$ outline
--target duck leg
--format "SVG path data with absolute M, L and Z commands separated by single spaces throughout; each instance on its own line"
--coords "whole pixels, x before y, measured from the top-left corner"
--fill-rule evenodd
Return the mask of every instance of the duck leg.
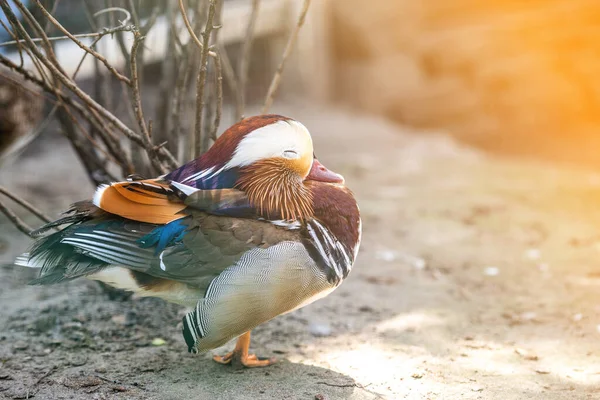
M 225 364 L 230 364 L 237 368 L 242 366 L 250 368 L 253 367 L 264 367 L 272 364 L 276 362 L 276 358 L 263 359 L 258 357 L 254 354 L 249 354 L 249 349 L 251 334 L 250 330 L 240 336 L 233 351 L 223 356 L 219 356 L 217 355 L 213 356 L 213 360 L 218 363 Z

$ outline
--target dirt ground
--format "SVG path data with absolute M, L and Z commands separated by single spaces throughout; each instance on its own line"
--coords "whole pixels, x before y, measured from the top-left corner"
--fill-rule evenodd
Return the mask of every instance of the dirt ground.
M 259 355 L 278 357 L 282 362 L 266 369 L 236 371 L 210 361 L 210 355 L 189 355 L 181 337 L 179 321 L 185 310 L 154 299 L 110 300 L 97 284 L 83 280 L 52 287 L 27 287 L 32 271 L 9 266 L 0 269 L 0 399 L 242 399 L 591 399 L 600 397 L 600 176 L 591 170 L 485 155 L 456 143 L 443 134 L 416 134 L 384 121 L 339 110 L 283 106 L 276 110 L 301 120 L 313 133 L 317 155 L 325 165 L 343 174 L 359 200 L 364 227 L 362 248 L 350 278 L 334 293 L 315 304 L 270 322 L 254 330 L 252 347 Z M 92 196 L 93 191 L 64 141 L 51 137 L 43 138 L 18 161 L 0 169 L 0 181 L 54 215 L 73 201 Z M 28 240 L 2 220 L 0 235 L 0 262 L 7 264 L 28 246 Z

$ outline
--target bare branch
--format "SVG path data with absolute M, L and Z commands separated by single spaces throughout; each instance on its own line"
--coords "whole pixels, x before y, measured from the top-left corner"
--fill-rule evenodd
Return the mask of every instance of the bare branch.
M 0 186 L 0 194 L 4 195 L 16 203 L 20 205 L 29 211 L 41 220 L 47 223 L 51 222 L 53 220 L 34 206 L 25 200 L 10 192 L 2 186 Z
M 259 10 L 260 0 L 252 0 L 252 12 L 247 26 L 245 40 L 242 49 L 242 53 L 238 67 L 238 77 L 239 83 L 237 87 L 236 116 L 236 121 L 242 120 L 244 118 L 245 106 L 245 95 L 248 72 L 249 62 L 251 54 L 251 50 L 254 37 L 254 32 Z
M 198 158 L 205 150 L 202 145 L 202 116 L 204 105 L 204 89 L 205 89 L 208 64 L 209 46 L 211 34 L 214 28 L 213 23 L 216 5 L 216 0 L 209 0 L 209 6 L 208 15 L 204 31 L 201 36 L 203 40 L 202 44 L 200 64 L 200 68 L 197 80 L 195 127 L 193 141 L 193 156 L 190 158 Z
M 196 35 L 193 28 L 190 23 L 187 15 L 186 8 L 184 5 L 183 0 L 178 0 L 180 11 L 185 25 L 192 39 L 200 49 L 203 49 L 203 45 L 202 43 Z
M 43 6 L 39 0 L 34 0 L 46 18 L 64 34 L 68 37 L 76 44 L 85 51 L 89 53 L 102 62 L 113 75 L 118 79 L 130 85 L 131 85 L 130 79 L 120 73 L 107 61 L 105 57 L 95 51 L 84 44 L 80 41 L 61 25 Z
M 220 52 L 216 50 L 214 57 L 215 62 L 216 82 L 216 94 L 217 98 L 215 112 L 215 116 L 212 128 L 210 134 L 210 139 L 215 140 L 217 139 L 217 133 L 221 120 L 222 115 L 223 95 L 222 80 L 223 82 L 222 71 L 222 65 L 221 61 Z
M 145 39 L 136 28 L 133 32 L 134 36 L 134 42 L 132 46 L 130 59 L 131 71 L 131 76 L 133 100 L 133 105 L 137 122 L 146 141 L 150 142 L 151 139 L 145 122 L 141 100 L 139 85 L 137 62 L 137 53 L 140 43 Z
M 266 114 L 272 105 L 275 94 L 280 84 L 283 71 L 285 64 L 291 53 L 298 35 L 299 31 L 303 25 L 310 5 L 310 0 L 305 0 L 296 25 L 290 34 L 281 61 L 271 82 L 262 111 L 263 114 Z
M 0 200 L 0 212 L 4 214 L 12 223 L 17 229 L 27 236 L 32 237 L 31 233 L 33 229 L 29 226 L 12 211 Z

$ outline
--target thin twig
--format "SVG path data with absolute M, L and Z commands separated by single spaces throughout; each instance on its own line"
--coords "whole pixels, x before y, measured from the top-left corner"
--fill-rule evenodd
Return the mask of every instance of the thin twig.
M 254 37 L 254 32 L 260 4 L 260 0 L 252 0 L 252 11 L 246 30 L 246 34 L 241 53 L 242 53 L 238 67 L 238 78 L 239 84 L 237 85 L 236 118 L 236 122 L 244 118 L 245 108 L 245 96 L 251 50 Z
M 234 95 L 235 101 L 237 104 L 238 99 L 235 95 L 238 91 L 238 86 L 239 84 L 235 75 L 235 72 L 231 60 L 230 60 L 224 44 L 219 44 L 220 54 L 222 65 L 223 74 L 228 84 L 230 90 Z M 237 110 L 237 105 L 236 103 L 236 109 L 233 111 Z
M 16 228 L 27 236 L 32 237 L 31 233 L 33 229 L 29 226 L 20 218 L 12 211 L 0 200 L 0 212 L 4 214 L 12 223 Z
M 223 95 L 223 85 L 222 66 L 220 52 L 216 50 L 214 57 L 215 62 L 216 78 L 216 93 L 217 99 L 215 109 L 215 116 L 212 128 L 210 133 L 210 137 L 214 142 L 217 138 L 217 133 L 221 120 L 222 115 Z
M 75 37 L 56 20 L 43 6 L 39 0 L 34 0 L 46 18 L 51 21 L 54 26 L 58 28 L 61 32 L 67 36 L 76 44 L 82 49 L 87 52 L 91 54 L 105 65 L 108 70 L 118 79 L 130 85 L 131 85 L 130 79 L 120 73 L 107 61 L 105 57 L 95 51 L 84 44 Z
M 197 80 L 195 126 L 192 150 L 193 148 L 193 156 L 190 158 L 197 158 L 203 153 L 202 138 L 202 117 L 204 105 L 204 94 L 208 65 L 209 46 L 211 33 L 214 28 L 213 23 L 215 12 L 216 0 L 209 0 L 209 6 L 207 21 L 202 36 L 203 41 L 201 51 L 200 68 Z
M 83 101 L 89 107 L 111 123 L 128 138 L 142 146 L 147 150 L 152 148 L 152 144 L 144 140 L 143 136 L 139 135 L 128 127 L 113 114 L 99 104 L 86 93 L 79 88 L 75 83 L 61 72 L 57 66 L 47 60 L 37 47 L 31 41 L 31 39 L 8 6 L 4 2 L 0 2 L 0 5 L 9 19 L 15 24 L 20 35 L 26 39 L 31 50 L 40 61 L 53 73 L 56 78 Z M 159 154 L 162 159 L 166 160 L 170 168 L 177 168 L 177 163 L 173 156 L 164 148 L 159 148 Z
M 177 30 L 174 22 L 175 18 L 177 5 L 171 1 L 166 8 L 166 15 L 169 22 L 167 26 L 168 32 L 167 46 L 166 53 L 161 64 L 161 72 L 162 78 L 159 85 L 159 95 L 155 110 L 155 117 L 157 121 L 157 126 L 155 138 L 155 142 L 162 142 L 166 141 L 166 147 L 172 153 L 177 154 L 178 144 L 175 135 L 169 136 L 169 129 L 170 125 L 169 114 L 169 106 L 174 94 L 174 88 L 178 77 L 176 76 L 177 66 L 183 56 L 177 52 Z
M 262 114 L 266 114 L 270 108 L 273 102 L 275 94 L 280 84 L 283 71 L 285 64 L 291 53 L 298 35 L 299 31 L 303 25 L 310 5 L 310 0 L 305 0 L 296 25 L 290 34 L 280 63 L 272 80 L 266 96 L 265 103 L 262 110 Z
M 15 35 L 2 20 L 3 19 L 0 19 L 0 23 L 5 30 L 12 38 L 16 40 L 15 43 L 16 44 L 18 48 L 18 52 L 20 59 L 20 65 L 23 66 L 24 64 L 24 60 L 22 52 L 23 51 L 22 46 L 22 44 L 18 41 L 16 36 Z
M 41 220 L 47 223 L 51 222 L 53 220 L 34 206 L 25 200 L 8 191 L 7 189 L 0 185 L 0 194 L 4 195 L 16 203 L 20 205 L 29 211 Z
M 186 8 L 184 5 L 183 0 L 178 0 L 180 11 L 185 25 L 191 38 L 193 39 L 197 46 L 201 49 L 203 49 L 203 44 L 196 35 L 193 28 L 190 23 L 187 15 Z M 195 17 L 198 18 L 198 16 Z
M 151 140 L 146 123 L 144 118 L 139 85 L 137 62 L 137 53 L 139 46 L 145 37 L 141 35 L 137 29 L 133 31 L 134 35 L 134 43 L 133 43 L 130 55 L 132 90 L 134 104 L 133 105 L 137 122 L 143 135 L 147 141 Z

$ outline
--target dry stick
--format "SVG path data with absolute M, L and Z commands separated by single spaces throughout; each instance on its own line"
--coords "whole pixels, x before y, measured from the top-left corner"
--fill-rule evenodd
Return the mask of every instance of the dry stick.
M 69 140 L 74 147 L 77 154 L 88 172 L 88 176 L 93 183 L 98 184 L 97 177 L 97 168 L 91 165 L 93 164 L 98 165 L 97 155 L 81 145 L 79 138 L 78 138 L 72 122 L 68 118 L 69 110 L 57 95 L 58 100 L 57 105 L 60 106 L 57 116 Z M 15 3 L 22 13 L 24 17 L 35 32 L 41 37 L 47 56 L 58 71 L 66 76 L 65 72 L 60 65 L 54 52 L 52 45 L 48 39 L 46 32 L 21 1 L 16 1 Z M 51 87 L 52 92 L 57 93 L 60 89 L 60 85 L 56 83 L 56 73 L 53 77 L 54 84 Z M 24 27 L 19 23 L 15 24 L 12 20 L 15 30 L 20 30 Z M 38 70 L 43 75 L 45 71 L 36 63 Z M 30 53 L 30 56 L 35 64 L 36 58 Z M 31 39 L 28 34 L 24 35 L 21 32 L 21 36 Z M 31 46 L 28 42 L 31 52 L 36 45 Z M 46 79 L 47 83 L 50 80 Z
M 94 113 L 88 110 L 80 104 L 75 102 L 69 97 L 64 95 L 60 90 L 53 87 L 47 82 L 36 77 L 28 71 L 23 68 L 16 65 L 1 55 L 0 56 L 0 63 L 6 66 L 12 70 L 18 73 L 26 79 L 37 85 L 49 93 L 52 93 L 57 100 L 54 100 L 58 103 L 64 103 L 71 107 L 80 113 L 83 118 L 89 122 L 98 130 L 108 135 L 110 139 L 116 139 L 111 136 L 109 131 L 104 132 L 101 125 L 101 121 L 98 116 Z M 112 149 L 108 143 L 104 142 L 109 150 L 118 155 L 119 155 L 120 148 Z M 110 140 L 108 141 L 112 143 L 114 141 Z
M 217 141 L 217 133 L 221 120 L 222 115 L 223 95 L 222 80 L 223 82 L 222 69 L 222 65 L 221 61 L 220 52 L 216 50 L 214 57 L 215 61 L 216 79 L 217 102 L 216 105 L 214 122 L 210 133 L 210 137 L 213 141 Z
M 214 28 L 213 23 L 216 5 L 216 0 L 209 0 L 209 8 L 208 15 L 204 31 L 202 34 L 203 44 L 201 51 L 200 68 L 197 80 L 195 127 L 193 145 L 193 154 L 192 158 L 198 158 L 202 153 L 202 123 L 204 104 L 204 92 L 206 83 L 207 69 L 208 65 L 209 45 L 211 33 Z
M 60 0 L 55 0 L 50 11 L 50 14 L 54 15 L 57 9 L 60 2 Z M 51 25 L 50 21 L 46 21 L 46 23 L 44 27 L 44 31 L 47 36 L 50 33 Z
M 144 118 L 139 85 L 137 62 L 137 52 L 140 44 L 144 39 L 144 38 L 137 29 L 133 31 L 134 37 L 134 43 L 133 43 L 130 55 L 131 74 L 132 80 L 132 92 L 134 104 L 134 109 L 137 122 L 146 141 L 150 141 L 151 140 L 147 126 Z
M 191 37 L 195 42 L 200 49 L 202 49 L 203 45 L 195 34 L 194 30 L 189 21 L 187 14 L 186 9 L 184 5 L 183 0 L 178 0 L 178 2 L 181 14 L 185 25 Z M 196 18 L 198 17 L 197 15 Z
M 206 107 L 204 107 L 205 112 L 202 137 L 202 153 L 206 152 L 210 147 L 211 140 L 216 140 L 216 132 L 221 119 L 222 107 L 220 96 L 222 97 L 222 84 L 218 77 L 222 75 L 220 61 L 218 58 L 218 50 L 216 45 L 211 45 L 217 51 L 209 51 L 209 55 L 213 58 L 212 68 L 209 68 L 207 79 L 208 88 L 206 92 Z M 217 0 L 214 19 L 213 20 L 219 29 L 222 25 L 222 10 L 223 0 Z M 211 39 L 211 43 L 218 43 L 220 30 L 215 28 L 214 32 Z M 209 67 L 211 66 L 209 60 Z
M 24 64 L 24 60 L 23 55 L 22 53 L 23 49 L 20 42 L 19 42 L 17 37 L 15 35 L 1 19 L 0 18 L 0 23 L 5 30 L 12 38 L 16 40 L 15 43 L 16 44 L 18 48 L 18 52 L 20 59 L 20 66 L 22 67 Z
M 49 41 L 44 29 L 40 25 L 37 20 L 31 13 L 22 3 L 20 0 L 15 0 L 14 2 L 21 12 L 24 18 L 35 32 L 39 35 L 42 40 L 43 45 L 47 56 L 53 64 L 54 64 L 58 67 L 60 71 L 64 73 L 64 71 L 58 62 L 55 55 L 54 50 L 50 41 Z M 45 76 L 45 72 L 43 68 L 39 65 L 39 61 L 28 52 L 38 71 L 42 76 Z M 17 28 L 12 21 L 13 28 Z M 18 26 L 22 26 L 20 22 Z
M 179 155 L 180 141 L 181 131 L 180 133 L 181 120 L 178 116 L 182 115 L 181 111 L 184 95 L 185 95 L 190 75 L 191 67 L 193 63 L 194 54 L 190 54 L 193 50 L 191 51 L 184 51 L 175 84 L 171 107 L 170 118 L 173 124 L 171 128 L 171 136 L 177 143 L 178 152 L 176 153 Z M 180 156 L 182 157 L 181 161 L 182 163 L 186 161 L 187 154 L 184 152 Z M 190 50 L 192 43 L 190 42 L 186 50 Z
M 310 3 L 310 0 L 305 0 L 296 25 L 289 37 L 280 63 L 272 80 L 268 91 L 262 111 L 263 114 L 266 114 L 270 108 L 273 102 L 274 96 L 280 84 L 283 71 L 286 62 L 290 55 L 298 35 L 300 29 L 304 24 Z
M 95 154 L 90 154 L 83 145 L 73 142 L 76 137 L 75 130 L 68 116 L 63 115 L 62 110 L 59 114 L 59 118 L 67 132 L 70 132 L 73 144 L 83 163 L 89 171 L 95 172 L 98 166 L 102 164 L 99 160 L 93 160 L 96 167 L 93 168 L 87 165 L 91 160 Z M 130 164 L 125 153 L 121 150 L 117 139 L 112 136 L 109 131 L 99 128 L 98 131 L 102 133 L 101 137 L 107 147 L 121 162 L 121 168 L 130 170 Z M 21 10 L 26 16 L 31 24 L 41 37 L 48 54 L 62 73 L 66 75 L 60 66 L 54 54 L 51 44 L 47 39 L 43 30 L 27 9 Z M 112 31 L 121 30 L 129 30 L 132 28 L 122 24 L 114 29 L 106 29 L 98 38 L 98 40 Z M 129 19 L 129 14 L 126 10 L 119 8 L 108 8 L 97 12 L 93 16 L 97 16 L 107 12 L 114 11 L 124 12 Z M 99 123 L 93 125 L 100 128 L 103 124 L 100 121 L 100 119 L 92 109 L 91 113 Z M 50 87 L 51 92 L 55 92 L 59 88 L 55 85 Z M 90 179 L 97 184 L 98 180 L 90 175 Z M 59 100 L 60 105 L 64 104 L 61 100 L 60 96 L 56 96 Z M 70 114 L 66 107 L 63 107 L 65 113 Z M 72 78 L 74 80 L 78 70 L 76 70 Z M 104 175 L 109 176 L 108 172 L 104 170 Z M 84 53 L 82 60 L 86 57 L 88 53 Z M 36 58 L 31 56 L 32 60 Z M 22 5 L 17 4 L 20 8 Z
M 167 50 L 161 64 L 161 80 L 159 86 L 159 97 L 156 106 L 155 113 L 158 125 L 156 131 L 155 142 L 167 142 L 166 146 L 169 151 L 176 154 L 177 150 L 176 136 L 169 136 L 169 106 L 174 94 L 174 88 L 176 81 L 176 66 L 180 59 L 177 54 L 177 33 L 174 21 L 176 13 L 175 7 L 177 7 L 174 2 L 170 2 L 166 8 L 166 16 L 169 23 L 167 29 L 168 29 Z
M 34 0 L 42 12 L 46 17 L 49 20 L 62 32 L 67 36 L 76 44 L 82 49 L 87 52 L 91 54 L 105 65 L 110 72 L 118 79 L 130 85 L 131 85 L 130 79 L 120 73 L 107 61 L 105 57 L 98 53 L 81 42 L 60 24 L 43 6 L 39 0 Z
M 49 223 L 53 220 L 34 206 L 25 200 L 8 191 L 7 189 L 0 185 L 0 194 L 4 195 L 16 203 L 20 205 L 29 211 L 41 220 L 47 223 Z
M 27 236 L 32 237 L 31 233 L 33 229 L 29 226 L 12 211 L 0 200 L 0 212 L 4 214 L 12 223 L 16 228 Z
M 245 95 L 249 64 L 251 54 L 251 50 L 254 37 L 254 33 L 260 4 L 260 0 L 252 0 L 252 12 L 247 26 L 245 40 L 242 49 L 242 55 L 238 67 L 238 75 L 239 83 L 237 87 L 236 116 L 235 122 L 242 120 L 244 118 L 245 108 Z
M 181 144 L 181 119 L 179 117 L 182 113 L 184 98 L 188 92 L 188 83 L 191 77 L 192 69 L 195 64 L 202 46 L 199 40 L 192 40 L 196 38 L 194 31 L 199 28 L 202 18 L 200 14 L 200 10 L 205 11 L 201 8 L 202 2 L 198 1 L 194 19 L 194 27 L 190 26 L 187 14 L 186 9 L 183 5 L 183 0 L 179 0 L 179 6 L 184 22 L 187 21 L 186 28 L 192 39 L 186 43 L 182 56 L 182 60 L 175 85 L 170 117 L 173 124 L 171 131 L 171 136 L 174 137 L 178 144 L 178 154 L 182 163 L 188 160 L 189 153 L 184 150 L 180 152 Z M 188 149 L 190 143 L 185 143 L 183 149 Z M 184 138 L 189 140 L 192 135 L 190 134 Z
M 151 149 L 153 144 L 145 142 L 142 136 L 137 134 L 111 113 L 95 101 L 86 93 L 81 90 L 75 83 L 62 73 L 59 70 L 56 66 L 49 62 L 33 43 L 23 27 L 16 18 L 14 14 L 4 2 L 0 2 L 0 5 L 4 11 L 6 16 L 17 25 L 17 29 L 20 35 L 25 38 L 35 56 L 57 77 L 59 81 L 63 84 L 83 101 L 88 107 L 97 112 L 103 117 L 111 123 L 128 138 L 138 143 L 145 148 Z M 177 162 L 170 153 L 163 148 L 159 148 L 159 152 L 169 164 L 170 167 L 177 168 Z
M 134 30 L 134 42 L 132 46 L 130 59 L 132 88 L 133 103 L 136 119 L 142 133 L 145 143 L 150 144 L 150 148 L 146 147 L 147 154 L 154 168 L 161 174 L 168 172 L 166 168 L 161 163 L 157 155 L 157 149 L 153 148 L 149 130 L 148 130 L 144 116 L 139 87 L 139 82 L 137 64 L 137 53 L 140 43 L 145 39 L 138 30 Z

